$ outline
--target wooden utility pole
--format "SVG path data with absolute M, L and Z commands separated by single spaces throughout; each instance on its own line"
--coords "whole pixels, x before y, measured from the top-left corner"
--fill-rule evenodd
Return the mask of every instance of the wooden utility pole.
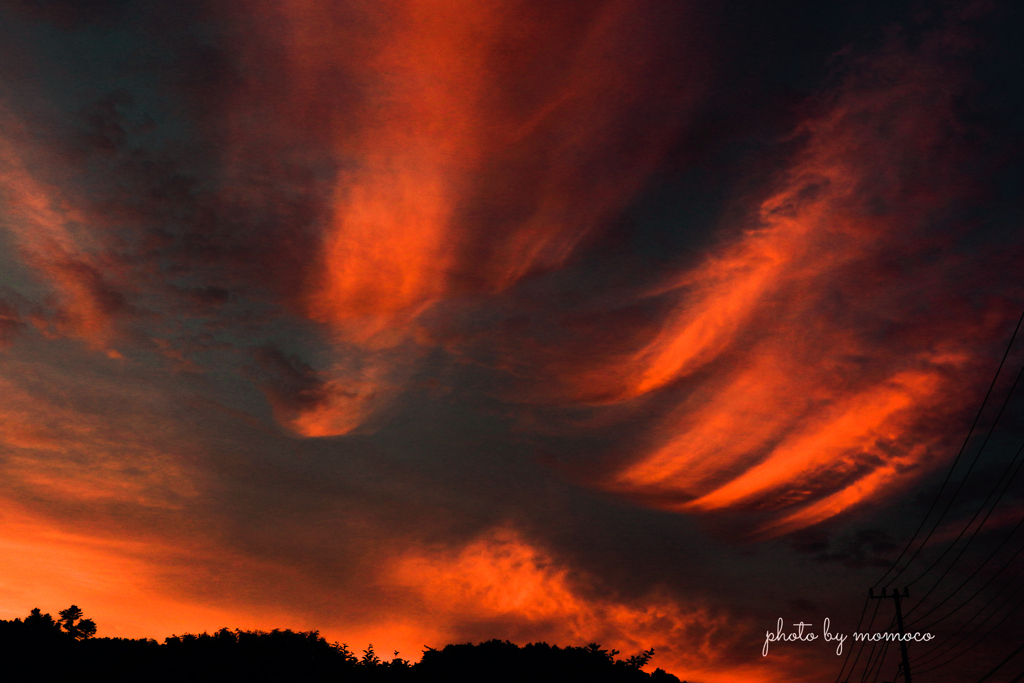
M 890 595 L 887 595 L 886 587 L 882 589 L 882 594 L 879 596 L 874 595 L 873 589 L 869 589 L 869 597 L 873 599 L 884 599 L 890 597 L 894 599 L 898 630 L 899 628 L 900 643 L 902 658 L 902 671 L 905 683 L 912 683 L 907 646 L 904 636 L 904 629 L 901 606 L 901 599 L 909 597 L 909 588 L 905 586 L 902 596 L 896 587 Z

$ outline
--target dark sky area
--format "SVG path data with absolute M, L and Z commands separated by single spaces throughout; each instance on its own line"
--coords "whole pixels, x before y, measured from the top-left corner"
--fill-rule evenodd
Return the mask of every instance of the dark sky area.
M 1024 426 L 1015 380 L 1024 363 L 1024 331 L 1006 351 L 1023 309 L 1021 10 L 1014 2 L 755 2 L 452 0 L 165 2 L 3 0 L 0 20 L 0 619 L 79 604 L 104 636 L 155 637 L 227 627 L 318 629 L 331 639 L 417 659 L 423 646 L 494 638 L 657 651 L 652 662 L 693 683 L 895 680 L 899 649 L 807 642 L 762 644 L 778 618 L 846 632 L 891 629 L 893 601 L 868 601 L 867 589 L 909 585 L 903 608 L 911 628 L 937 634 L 909 649 L 915 682 L 977 680 L 1020 644 L 1024 578 L 1024 475 L 1016 477 Z M 1024 668 L 1024 653 L 988 680 L 1009 681 Z

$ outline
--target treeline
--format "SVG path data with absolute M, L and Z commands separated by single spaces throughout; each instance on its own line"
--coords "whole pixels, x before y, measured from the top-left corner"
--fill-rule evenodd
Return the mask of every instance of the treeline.
M 330 643 L 317 632 L 220 630 L 214 633 L 172 635 L 162 643 L 149 639 L 95 638 L 96 624 L 83 616 L 80 609 L 74 605 L 55 619 L 35 608 L 26 619 L 0 620 L 0 655 L 8 666 L 43 672 L 47 664 L 59 664 L 60 680 L 95 681 L 313 681 L 403 683 L 443 683 L 503 681 L 638 683 L 644 681 L 679 683 L 679 678 L 660 669 L 648 674 L 643 670 L 654 654 L 653 649 L 625 659 L 617 659 L 618 651 L 602 649 L 597 643 L 582 647 L 560 647 L 538 642 L 521 647 L 507 641 L 492 640 L 478 644 L 447 645 L 442 649 L 427 648 L 418 663 L 399 657 L 396 651 L 392 659 L 380 658 L 370 644 L 359 657 L 344 644 Z

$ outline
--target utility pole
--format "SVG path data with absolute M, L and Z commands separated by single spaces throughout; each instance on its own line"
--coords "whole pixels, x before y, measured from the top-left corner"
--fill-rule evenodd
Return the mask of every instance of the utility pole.
M 909 597 L 909 588 L 905 586 L 902 596 L 896 587 L 890 595 L 887 595 L 886 587 L 882 589 L 882 594 L 879 596 L 874 595 L 873 589 L 869 589 L 869 597 L 873 599 L 884 599 L 888 597 L 892 597 L 894 601 L 897 620 L 899 630 L 902 659 L 902 672 L 905 683 L 912 683 L 910 671 L 909 660 L 906 642 L 903 638 L 904 636 L 904 629 L 901 606 L 901 598 L 905 598 Z

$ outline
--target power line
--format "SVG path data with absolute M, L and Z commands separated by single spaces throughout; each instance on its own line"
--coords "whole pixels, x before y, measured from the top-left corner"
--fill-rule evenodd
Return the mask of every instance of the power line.
M 938 564 L 952 549 L 960 539 L 967 531 L 998 489 L 1003 479 L 1010 470 L 1024 448 L 1023 443 L 996 483 L 992 490 L 957 536 L 931 565 L 907 585 L 913 585 L 922 578 Z M 989 441 L 1019 382 L 1024 373 L 1024 363 L 1021 368 L 1000 408 L 999 412 L 992 424 L 970 467 L 947 505 L 947 511 L 963 486 Z M 947 572 L 959 559 L 980 530 L 1016 476 L 1016 471 L 996 500 L 989 512 L 947 569 Z
M 877 644 L 873 643 L 870 651 L 869 652 L 869 656 L 863 673 L 860 678 L 860 683 L 866 683 L 869 673 L 874 667 L 876 660 L 875 649 L 876 651 Z
M 950 565 L 946 569 L 943 573 L 926 593 L 908 612 L 908 616 L 921 606 L 929 595 L 938 587 L 941 582 L 960 558 L 983 527 L 1010 486 L 1024 465 L 1024 459 L 1019 464 L 992 506 L 986 514 L 981 523 Z M 960 590 L 982 569 L 989 563 L 1003 546 L 1014 534 L 1024 521 L 1024 517 L 1014 528 L 981 564 L 953 591 L 926 613 L 915 619 L 914 623 L 918 622 L 954 596 Z M 1010 468 L 1024 450 L 1024 443 L 1018 450 L 1010 464 Z M 1000 478 L 1006 474 L 1007 469 Z M 985 500 L 984 506 L 988 499 Z M 996 489 L 999 485 L 998 481 Z
M 900 566 L 917 540 L 950 483 L 958 465 L 964 455 L 998 382 L 1024 320 L 1023 311 L 1015 326 L 999 364 L 961 446 L 943 481 L 916 529 L 899 555 L 871 588 L 872 590 L 887 580 L 892 584 L 909 568 L 927 545 L 951 509 L 987 447 L 1024 374 L 1024 365 L 1018 372 L 981 444 L 949 499 L 923 539 L 905 562 Z M 957 546 L 966 533 L 971 532 L 960 550 L 931 587 L 906 614 L 908 615 L 922 605 L 941 584 L 952 569 L 961 559 L 980 533 L 1018 474 L 1024 461 L 1016 467 L 1006 484 L 1002 486 L 1003 481 L 1010 472 L 1024 448 L 1023 443 L 999 477 L 992 489 L 957 535 L 931 564 L 907 584 L 912 585 L 923 579 L 945 559 Z M 988 558 L 950 594 L 913 622 L 918 623 L 955 596 L 996 555 L 1016 531 L 1019 524 L 1004 538 Z M 866 683 L 873 669 L 875 673 L 872 683 L 876 682 L 881 670 L 888 645 L 888 640 L 876 658 L 874 642 L 869 653 L 861 682 Z M 958 642 L 931 658 L 932 663 L 942 658 L 975 633 L 993 616 L 999 612 L 998 607 Z M 944 620 L 975 599 L 1009 565 L 1005 564 L 972 596 L 934 623 Z M 953 634 L 958 632 L 979 615 L 1012 583 L 1012 578 L 991 599 Z M 903 660 L 899 669 L 908 683 L 910 679 L 910 672 L 905 645 L 901 639 Z M 904 632 L 897 589 L 893 597 L 897 600 L 897 619 L 900 623 L 900 635 Z M 865 644 L 863 641 L 850 669 L 852 675 L 863 653 Z M 979 640 L 943 663 L 943 665 L 960 657 L 978 644 Z M 837 683 L 841 679 L 852 654 L 852 647 L 837 677 Z M 986 679 L 1018 653 L 1019 649 L 981 680 Z M 996 627 L 1013 614 L 1020 605 L 1017 605 L 1000 620 Z M 980 523 L 974 528 L 975 521 L 988 508 Z M 866 611 L 866 604 L 858 621 L 858 629 Z M 870 624 L 874 622 L 878 609 L 877 603 Z M 998 490 L 999 492 L 991 506 L 989 502 Z M 935 647 L 928 654 L 937 652 Z M 895 571 L 892 578 L 887 578 Z M 919 672 L 931 671 L 935 668 Z M 1010 561 L 1016 557 L 1016 552 Z
M 961 657 L 985 640 L 988 636 L 994 632 L 1011 616 L 1024 604 L 1024 600 L 1022 600 L 1011 609 L 994 625 L 972 644 L 956 655 L 935 665 L 919 672 L 924 673 L 941 668 Z M 962 640 L 926 661 L 927 664 L 933 664 L 947 654 L 961 642 L 965 639 L 960 639 Z M 980 628 L 969 634 L 965 638 L 980 630 Z
M 883 647 L 883 651 L 881 656 L 879 662 L 874 678 L 872 679 L 872 683 L 877 683 L 878 678 L 880 674 L 884 660 L 889 644 L 887 641 Z
M 938 502 L 956 467 L 965 450 L 982 414 L 1012 347 L 1021 325 L 1024 321 L 1024 312 L 1022 312 L 994 376 L 983 399 L 982 403 L 967 434 L 961 447 L 944 480 L 922 520 L 906 546 L 894 562 L 872 587 L 877 588 L 896 567 L 912 546 Z M 931 537 L 949 506 L 942 514 L 924 540 L 904 566 L 891 580 L 895 581 L 914 560 Z
M 980 679 L 976 683 L 982 683 L 989 678 L 1024 649 L 1024 644 L 1022 644 L 1002 661 Z
M 886 641 L 880 650 L 876 663 L 865 672 L 865 677 L 861 679 L 866 682 L 867 675 L 870 675 L 871 668 L 875 668 L 875 675 L 872 681 L 872 683 L 876 682 L 881 670 L 883 662 L 889 646 L 889 641 Z
M 866 645 L 866 641 L 861 641 L 857 656 L 856 656 L 850 670 L 850 677 L 853 673 Z M 868 625 L 865 631 L 869 632 L 877 615 L 878 610 L 881 604 L 876 602 L 876 606 Z M 840 679 L 842 676 L 842 669 L 840 672 Z M 865 604 L 865 610 L 867 603 L 867 598 Z M 858 622 L 858 630 L 859 628 L 860 622 Z M 843 668 L 845 671 L 845 662 Z M 862 612 L 862 618 L 863 616 L 863 610 Z
M 915 619 L 913 624 L 917 624 L 960 591 L 979 571 L 987 565 L 1003 546 L 1016 532 L 1024 523 L 1024 516 L 982 564 L 977 567 L 955 590 L 925 613 Z M 1001 573 L 1024 549 L 1023 544 L 987 582 L 966 601 L 951 612 L 932 623 L 932 625 L 947 618 L 971 601 Z M 914 609 L 921 604 L 917 604 Z
M 937 645 L 917 658 L 923 664 L 927 664 L 951 651 L 963 642 L 981 630 L 982 626 L 992 618 L 1023 589 L 1024 585 L 1019 585 L 1010 595 L 1006 597 L 1002 606 L 994 610 L 958 641 L 945 646 Z M 947 639 L 956 635 L 990 606 L 1024 569 L 1023 567 L 969 619 L 961 624 L 957 630 L 947 635 Z M 1024 604 L 1023 599 L 1007 614 L 1011 614 Z M 982 639 L 999 626 L 1006 617 L 994 626 Z M 975 644 L 967 648 L 965 652 L 974 647 Z
M 1015 677 L 1007 683 L 1017 683 L 1023 679 L 1024 679 L 1024 672 L 1022 672 Z
M 894 602 L 895 611 L 894 620 L 898 626 L 898 630 L 902 663 L 904 672 L 904 676 L 906 683 L 911 683 L 910 669 L 906 642 L 903 638 L 905 633 L 904 624 L 901 606 L 901 598 L 905 598 L 909 597 L 909 593 L 905 587 L 902 597 L 898 589 L 894 589 L 891 595 L 886 595 L 884 587 L 882 593 L 879 597 L 873 594 L 873 589 L 869 589 L 869 598 L 876 599 L 880 601 L 891 597 Z M 887 640 L 885 646 L 887 650 L 889 641 Z M 891 631 L 891 625 L 889 629 Z
M 875 653 L 879 646 L 878 641 L 872 641 L 864 671 L 861 675 L 860 683 L 866 683 L 871 671 L 874 669 L 879 660 Z M 885 630 L 890 632 L 895 621 L 895 616 Z M 856 665 L 856 661 L 850 672 L 851 679 Z M 888 641 L 884 641 L 883 647 L 888 647 Z M 867 633 L 871 631 L 871 624 L 868 625 Z M 876 614 L 878 607 L 881 603 L 876 603 Z M 862 650 L 866 643 L 862 640 Z M 879 656 L 883 656 L 881 650 L 879 650 Z
M 853 651 L 852 645 L 847 651 L 847 654 L 840 671 L 836 679 L 835 683 L 839 683 L 846 668 L 846 664 L 848 663 Z M 866 609 L 870 599 L 866 598 L 854 632 L 859 631 L 861 624 L 866 613 Z M 876 606 L 876 613 L 877 611 L 877 604 Z

